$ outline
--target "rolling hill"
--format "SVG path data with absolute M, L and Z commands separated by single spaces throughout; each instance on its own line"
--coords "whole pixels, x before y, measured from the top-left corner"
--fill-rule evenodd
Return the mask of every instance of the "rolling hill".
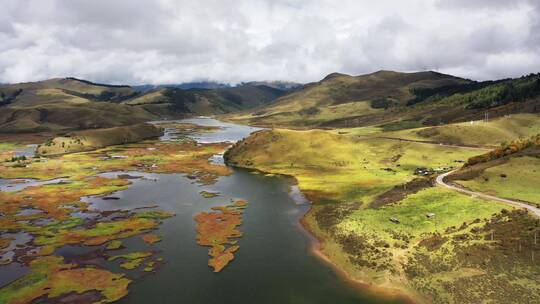
M 74 78 L 56 78 L 43 81 L 15 84 L 0 85 L 0 133 L 40 132 L 45 131 L 61 132 L 71 130 L 106 128 L 128 125 L 164 118 L 179 118 L 198 115 L 213 115 L 248 109 L 271 101 L 283 95 L 286 91 L 262 85 L 246 85 L 213 89 L 202 89 L 160 88 L 146 92 L 141 92 L 130 86 L 100 84 Z
M 136 107 L 141 108 L 155 115 L 168 117 L 168 116 L 181 114 L 188 115 L 207 115 L 228 113 L 248 109 L 268 103 L 285 94 L 288 91 L 261 85 L 246 85 L 241 86 L 212 89 L 201 89 L 195 88 L 186 90 L 178 88 L 173 88 L 165 87 L 150 91 L 142 95 L 123 102 L 124 104 Z
M 269 126 L 273 125 L 298 128 L 307 127 L 350 127 L 383 125 L 388 130 L 397 130 L 406 128 L 481 119 L 487 110 L 494 117 L 515 113 L 540 112 L 540 75 L 534 74 L 520 78 L 495 81 L 477 82 L 435 72 L 404 73 L 389 71 L 380 71 L 372 74 L 357 76 L 334 73 L 317 82 L 306 85 L 301 89 L 278 99 L 272 104 L 241 113 L 227 116 L 229 120 L 256 125 Z
M 57 78 L 44 81 L 0 86 L 0 133 L 58 131 L 80 129 L 102 128 L 134 124 L 156 118 L 151 113 L 121 104 L 122 101 L 138 95 L 130 86 L 118 86 L 97 84 L 73 78 Z
M 437 126 L 432 126 L 388 132 L 383 133 L 387 137 L 398 138 L 415 141 L 422 141 L 454 145 L 467 145 L 472 146 L 476 145 L 483 146 L 498 146 L 504 142 L 510 142 L 518 138 L 525 137 L 529 137 L 536 134 L 540 134 L 540 114 L 533 114 L 524 113 L 518 114 L 508 115 L 487 121 L 478 121 L 448 124 Z

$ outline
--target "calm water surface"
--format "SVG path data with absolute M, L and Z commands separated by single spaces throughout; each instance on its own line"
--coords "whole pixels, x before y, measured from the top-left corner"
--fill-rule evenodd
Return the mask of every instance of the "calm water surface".
M 270 177 L 235 168 L 232 175 L 219 178 L 215 184 L 203 187 L 181 174 L 148 174 L 129 172 L 144 178 L 134 179 L 129 189 L 112 194 L 118 200 L 106 200 L 96 197 L 83 198 L 95 208 L 104 209 L 128 209 L 156 204 L 160 210 L 173 211 L 177 216 L 166 220 L 156 233 L 163 237 L 162 241 L 152 246 L 146 245 L 138 238 L 129 239 L 124 242 L 129 251 L 140 250 L 159 250 L 157 256 L 165 259 L 166 263 L 157 268 L 157 272 L 140 278 L 130 285 L 130 294 L 118 303 L 209 303 L 319 303 L 323 304 L 340 303 L 395 303 L 363 294 L 338 277 L 333 270 L 310 253 L 310 240 L 299 224 L 299 220 L 309 208 L 309 204 L 295 187 L 291 190 L 290 182 L 280 177 Z M 229 204 L 232 199 L 245 199 L 250 203 L 243 216 L 244 223 L 239 229 L 245 234 L 239 241 L 240 248 L 232 262 L 220 273 L 213 273 L 208 266 L 208 247 L 197 246 L 194 216 L 201 211 L 209 211 L 211 207 Z M 224 127 L 220 132 L 197 134 L 194 138 L 202 142 L 236 141 L 258 129 L 223 123 L 209 118 L 188 119 L 183 122 Z M 61 249 L 58 253 L 68 257 L 85 250 L 71 247 Z M 205 199 L 199 194 L 203 190 L 221 193 L 217 198 Z M 113 263 L 104 265 L 112 270 L 126 272 Z M 130 278 L 140 277 L 140 272 L 132 271 L 127 274 Z M 113 172 L 104 175 L 111 176 L 118 174 Z

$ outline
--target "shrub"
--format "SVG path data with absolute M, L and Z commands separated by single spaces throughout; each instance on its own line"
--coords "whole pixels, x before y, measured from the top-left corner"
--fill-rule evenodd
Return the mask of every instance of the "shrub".
M 503 143 L 500 147 L 493 150 L 487 153 L 477 156 L 471 158 L 466 162 L 465 167 L 470 166 L 477 164 L 486 162 L 504 157 L 513 154 L 517 153 L 526 149 L 533 146 L 540 145 L 540 133 L 527 139 L 519 139 L 514 141 L 507 144 Z

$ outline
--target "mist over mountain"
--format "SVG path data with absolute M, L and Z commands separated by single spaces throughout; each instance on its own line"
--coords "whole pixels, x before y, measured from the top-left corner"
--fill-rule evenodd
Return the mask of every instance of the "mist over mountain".
M 169 87 L 168 88 L 192 89 L 210 89 L 227 88 L 232 86 L 229 84 L 210 81 L 200 81 L 198 82 L 192 82 L 176 84 L 172 84 L 150 85 L 152 84 L 135 85 L 132 87 L 136 90 L 141 92 L 145 92 L 156 89 Z

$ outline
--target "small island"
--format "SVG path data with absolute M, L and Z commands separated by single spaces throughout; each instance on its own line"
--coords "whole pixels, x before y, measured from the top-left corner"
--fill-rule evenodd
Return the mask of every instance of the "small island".
M 232 204 L 224 206 L 212 207 L 213 212 L 201 212 L 195 216 L 197 236 L 197 244 L 210 247 L 209 252 L 210 259 L 207 264 L 214 269 L 214 272 L 219 272 L 234 259 L 234 253 L 240 248 L 237 244 L 237 240 L 233 240 L 242 236 L 242 232 L 236 228 L 242 224 L 242 218 L 243 212 L 248 203 L 243 200 L 237 200 Z

